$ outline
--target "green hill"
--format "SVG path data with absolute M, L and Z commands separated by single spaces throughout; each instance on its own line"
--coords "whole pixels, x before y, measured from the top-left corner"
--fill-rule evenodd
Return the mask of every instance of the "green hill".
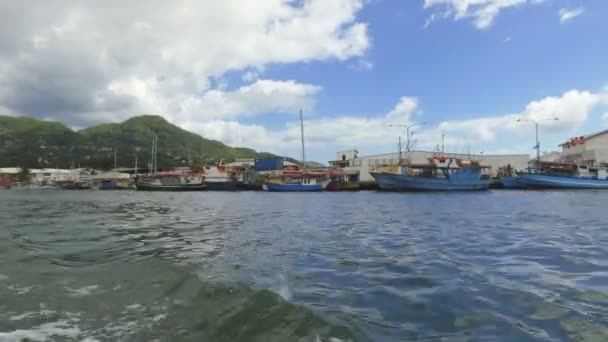
M 264 158 L 274 156 L 269 153 L 259 153 L 249 148 L 231 147 L 218 141 L 207 139 L 173 125 L 160 116 L 145 115 L 132 118 L 121 123 L 102 124 L 79 131 L 74 131 L 60 123 L 21 117 L 0 116 L 0 166 L 20 166 L 32 168 L 51 167 L 87 167 L 103 169 L 114 168 L 114 149 L 117 153 L 117 166 L 122 167 L 134 167 L 136 154 L 140 167 L 145 167 L 150 160 L 153 137 L 158 135 L 158 168 L 187 166 L 189 155 L 194 165 L 222 158 L 227 161 L 237 158 Z

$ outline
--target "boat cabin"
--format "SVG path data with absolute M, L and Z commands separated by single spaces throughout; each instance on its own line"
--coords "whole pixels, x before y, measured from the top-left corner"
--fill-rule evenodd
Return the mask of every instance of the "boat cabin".
M 401 174 L 403 175 L 427 177 L 438 178 L 449 178 L 457 176 L 467 178 L 489 178 L 489 174 L 487 171 L 491 167 L 480 165 L 479 161 L 460 159 L 440 156 L 440 157 L 435 156 L 435 157 L 428 158 L 428 163 L 424 164 L 419 164 L 405 163 L 401 165 Z
M 603 180 L 608 179 L 608 168 L 605 166 L 600 165 L 600 166 L 595 165 L 571 163 L 572 162 L 542 162 L 540 171 L 541 173 L 581 178 L 592 179 L 599 179 Z

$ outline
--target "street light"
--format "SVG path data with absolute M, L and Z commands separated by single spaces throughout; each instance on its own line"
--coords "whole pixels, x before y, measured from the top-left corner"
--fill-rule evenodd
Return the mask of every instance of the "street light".
M 558 116 L 553 118 L 549 118 L 540 120 L 526 119 L 521 118 L 517 119 L 517 122 L 522 122 L 524 121 L 531 122 L 535 125 L 536 141 L 536 146 L 534 147 L 537 151 L 537 172 L 540 172 L 541 165 L 540 154 L 540 144 L 538 134 L 538 127 L 541 122 L 550 121 L 557 121 L 559 120 Z
M 410 128 L 417 126 L 427 125 L 429 123 L 423 122 L 421 123 L 413 123 L 408 125 L 402 124 L 389 124 L 389 127 L 405 127 L 406 129 L 406 152 L 409 152 L 412 147 L 413 147 L 413 143 L 411 141 L 411 137 L 414 133 L 412 131 L 410 135 Z

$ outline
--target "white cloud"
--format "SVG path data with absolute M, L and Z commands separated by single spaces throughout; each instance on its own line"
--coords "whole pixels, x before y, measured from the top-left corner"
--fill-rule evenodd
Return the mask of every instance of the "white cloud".
M 560 121 L 547 121 L 542 124 L 543 133 L 558 137 L 574 132 L 588 121 L 593 110 L 599 106 L 608 104 L 608 92 L 603 91 L 595 92 L 579 90 L 570 90 L 559 96 L 550 96 L 529 102 L 521 111 L 462 120 L 451 120 L 443 122 L 437 126 L 416 126 L 414 138 L 418 141 L 416 148 L 425 149 L 434 149 L 441 141 L 442 132 L 446 133 L 445 143 L 447 149 L 456 152 L 466 152 L 465 146 L 472 145 L 471 152 L 501 153 L 528 152 L 531 145 L 530 135 L 533 131 L 533 124 L 526 122 L 517 122 L 518 118 L 537 120 L 559 117 Z M 375 115 L 367 117 L 355 116 L 324 117 L 305 119 L 305 134 L 308 154 L 312 160 L 323 161 L 331 159 L 335 150 L 350 148 L 357 148 L 363 153 L 382 153 L 396 151 L 397 137 L 405 135 L 402 127 L 389 127 L 388 124 L 408 124 L 425 120 L 420 116 L 419 100 L 414 97 L 402 97 L 394 107 L 385 114 Z M 295 115 L 284 128 L 271 130 L 258 125 L 244 125 L 234 121 L 229 122 L 217 121 L 190 128 L 207 136 L 234 144 L 248 146 L 267 151 L 295 156 L 299 156 L 299 124 Z M 604 117 L 608 118 L 608 112 Z
M 493 142 L 499 134 L 507 133 L 511 134 L 520 131 L 531 124 L 524 122 L 516 122 L 519 118 L 538 121 L 558 117 L 559 121 L 547 121 L 542 125 L 554 132 L 564 132 L 581 126 L 587 119 L 592 109 L 601 102 L 603 94 L 592 93 L 588 91 L 571 90 L 558 97 L 549 96 L 539 100 L 528 103 L 522 112 L 458 121 L 448 121 L 441 124 L 441 128 L 449 132 L 462 136 L 467 135 L 473 139 L 483 142 Z
M 584 13 L 584 8 L 582 7 L 579 7 L 570 9 L 563 8 L 559 10 L 559 14 L 560 22 L 564 23 L 575 18 Z
M 456 20 L 468 19 L 472 20 L 476 28 L 481 29 L 485 29 L 491 26 L 500 12 L 505 9 L 521 6 L 538 4 L 544 2 L 544 0 L 424 0 L 424 8 L 427 9 L 438 7 L 442 9 L 438 12 L 435 12 L 430 15 L 425 24 L 426 27 L 435 21 L 442 18 L 445 19 L 452 17 Z
M 21 2 L 0 2 L 4 30 L 0 30 L 0 105 L 20 114 L 59 119 L 74 125 L 85 126 L 108 119 L 119 120 L 141 112 L 164 114 L 169 120 L 178 121 L 198 116 L 214 117 L 228 113 L 229 119 L 235 117 L 236 103 L 249 102 L 253 99 L 237 100 L 238 96 L 248 97 L 250 92 L 266 90 L 273 85 L 287 88 L 283 92 L 296 91 L 297 83 L 288 81 L 259 81 L 259 74 L 265 65 L 326 60 L 345 60 L 363 56 L 370 45 L 366 23 L 358 22 L 356 17 L 365 0 L 251 1 L 210 1 L 184 0 L 177 3 L 157 0 L 124 2 L 112 0 L 101 3 L 61 0 L 41 3 Z M 229 71 L 245 72 L 244 79 L 254 87 L 228 91 L 224 76 Z M 295 105 L 300 105 L 300 97 L 292 96 L 296 101 Z M 286 107 L 284 100 L 278 107 Z M 216 103 L 225 99 L 227 104 Z M 247 113 L 260 111 L 247 109 Z
M 307 118 L 306 111 L 304 116 L 306 145 L 312 159 L 323 161 L 338 148 L 364 146 L 368 148 L 382 147 L 396 142 L 396 138 L 401 132 L 401 128 L 395 127 L 390 129 L 389 124 L 397 123 L 402 124 L 410 123 L 418 108 L 418 99 L 411 97 L 402 97 L 392 110 L 383 115 L 368 117 L 347 116 L 331 117 Z M 248 125 L 233 121 L 218 120 L 202 122 L 193 122 L 182 126 L 210 138 L 219 140 L 234 145 L 251 147 L 259 150 L 298 157 L 300 153 L 300 126 L 295 114 L 282 129 L 271 130 L 260 125 Z

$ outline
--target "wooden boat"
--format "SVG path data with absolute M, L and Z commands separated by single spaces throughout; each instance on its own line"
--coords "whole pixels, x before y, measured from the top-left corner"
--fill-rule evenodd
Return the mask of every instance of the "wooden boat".
M 205 190 L 207 184 L 183 184 L 171 185 L 161 184 L 150 182 L 140 181 L 136 183 L 136 189 L 139 191 L 198 191 Z
M 360 184 L 359 182 L 350 182 L 344 181 L 332 180 L 327 186 L 325 190 L 328 191 L 357 191 L 361 189 Z
M 302 178 L 300 179 L 290 179 L 286 180 L 280 179 L 272 179 L 264 183 L 263 189 L 267 191 L 278 192 L 314 192 L 323 191 L 326 187 L 329 182 L 329 179 Z
M 341 170 L 334 170 L 330 175 L 331 182 L 327 186 L 325 190 L 328 191 L 357 191 L 361 189 L 360 184 L 358 180 L 358 173 L 354 174 L 347 174 Z M 352 179 L 357 179 L 356 181 Z
M 246 179 L 247 170 L 242 167 L 223 166 L 221 160 L 219 165 L 213 165 L 205 166 L 202 172 L 204 175 L 203 179 L 206 186 L 204 190 L 213 191 L 233 191 L 246 190 L 248 189 Z
M 431 157 L 428 164 L 413 164 L 407 163 L 400 166 L 401 173 L 377 172 L 371 172 L 380 189 L 384 190 L 399 191 L 474 191 L 487 190 L 490 184 L 490 180 L 488 176 L 484 175 L 482 171 L 489 167 L 480 166 L 478 162 L 453 158 L 437 157 Z
M 167 173 L 159 173 L 145 177 L 140 177 L 135 181 L 135 186 L 138 191 L 198 191 L 205 190 L 207 186 L 204 182 L 204 178 L 201 174 L 187 173 L 175 173 L 169 172 Z
M 329 183 L 328 174 L 326 170 L 312 170 L 306 169 L 305 164 L 306 164 L 304 139 L 303 116 L 301 109 L 300 111 L 301 137 L 302 155 L 302 159 L 304 166 L 301 168 L 297 166 L 289 166 L 283 169 L 282 173 L 283 174 L 277 177 L 273 177 L 264 183 L 263 190 L 267 191 L 282 192 L 314 192 L 323 191 Z

